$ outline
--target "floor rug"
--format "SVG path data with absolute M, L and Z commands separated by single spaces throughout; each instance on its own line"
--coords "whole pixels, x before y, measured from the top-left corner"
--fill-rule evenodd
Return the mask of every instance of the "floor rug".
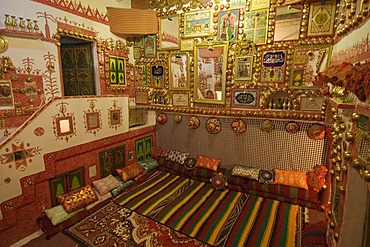
M 64 231 L 65 234 L 75 240 L 82 246 L 90 246 L 99 247 L 97 246 L 128 247 L 161 246 L 165 247 L 178 246 L 189 246 L 206 247 L 207 245 L 195 239 L 190 238 L 182 234 L 163 225 L 145 217 L 131 210 L 112 202 L 101 209 Z

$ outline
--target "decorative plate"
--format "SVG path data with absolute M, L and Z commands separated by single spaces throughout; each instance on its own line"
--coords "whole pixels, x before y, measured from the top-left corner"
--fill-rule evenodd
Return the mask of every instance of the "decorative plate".
M 166 123 L 167 121 L 167 115 L 164 113 L 160 113 L 157 117 L 157 119 L 158 123 L 162 124 L 162 125 Z
M 317 140 L 322 140 L 325 136 L 325 126 L 321 124 L 312 124 L 307 130 L 307 135 L 310 139 Z
M 226 176 L 221 173 L 215 173 L 210 179 L 211 182 L 213 187 L 217 190 L 223 190 L 228 184 Z
M 194 116 L 190 117 L 189 116 L 188 122 L 188 126 L 193 129 L 197 129 L 200 125 L 200 121 L 198 117 Z
M 1 36 L 0 37 L 0 53 L 1 53 L 5 52 L 8 48 L 8 40 Z
M 212 134 L 216 134 L 220 132 L 221 130 L 221 123 L 219 119 L 215 118 L 209 118 L 206 123 L 205 125 L 208 132 Z
M 294 122 L 290 122 L 286 124 L 285 127 L 285 128 L 288 133 L 292 133 L 293 134 L 298 132 L 300 127 L 299 127 L 298 123 Z
M 245 132 L 246 130 L 246 125 L 244 121 L 240 119 L 238 119 L 234 120 L 231 124 L 231 128 L 233 129 L 234 133 L 239 134 L 241 134 Z
M 174 116 L 174 122 L 178 124 L 182 122 L 182 116 L 178 114 L 177 114 L 175 115 Z
M 268 133 L 272 132 L 275 128 L 275 124 L 269 120 L 266 120 L 262 122 L 261 126 L 261 130 Z

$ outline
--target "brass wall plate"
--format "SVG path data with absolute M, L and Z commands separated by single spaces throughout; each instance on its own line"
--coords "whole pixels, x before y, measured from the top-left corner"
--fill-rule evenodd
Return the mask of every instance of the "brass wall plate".
M 1 53 L 5 52 L 8 48 L 8 40 L 2 36 L 0 34 L 0 53 Z

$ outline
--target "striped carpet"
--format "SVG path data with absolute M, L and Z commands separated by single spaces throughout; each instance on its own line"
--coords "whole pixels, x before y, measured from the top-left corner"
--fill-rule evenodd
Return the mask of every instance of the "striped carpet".
M 148 217 L 182 233 L 214 246 L 295 246 L 295 240 L 297 221 L 299 206 L 289 204 L 230 190 L 214 190 L 209 184 L 157 170 L 147 179 L 142 183 L 125 192 L 116 199 L 117 203 Z

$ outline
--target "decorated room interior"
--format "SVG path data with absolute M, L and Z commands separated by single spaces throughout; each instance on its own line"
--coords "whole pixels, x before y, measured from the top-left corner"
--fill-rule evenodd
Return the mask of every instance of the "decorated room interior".
M 370 41 L 369 0 L 107 0 L 103 1 L 73 0 L 2 0 L 0 15 L 0 247 L 17 246 L 58 246 L 61 242 L 85 246 L 224 246 L 370 246 Z

